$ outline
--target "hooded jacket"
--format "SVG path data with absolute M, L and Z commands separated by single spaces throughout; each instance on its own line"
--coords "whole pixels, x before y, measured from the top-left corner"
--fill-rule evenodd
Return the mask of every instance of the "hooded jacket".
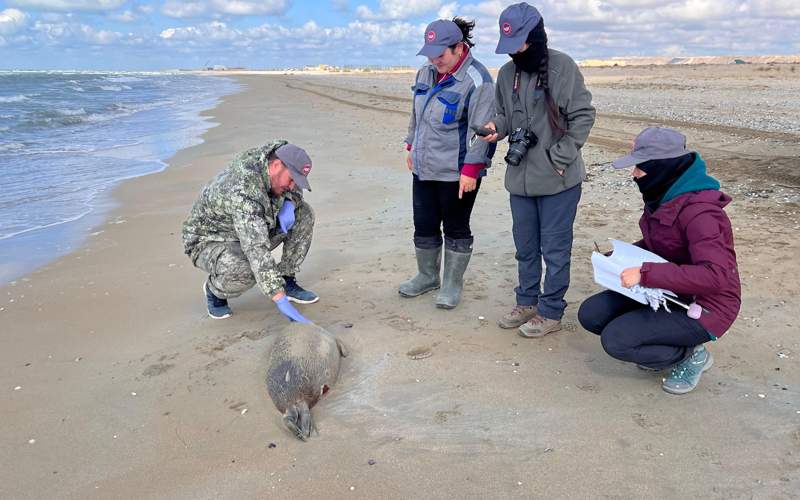
M 665 195 L 659 208 L 652 213 L 645 209 L 639 223 L 644 238 L 636 244 L 659 255 L 670 262 L 663 263 L 644 263 L 641 268 L 641 286 L 668 289 L 680 295 L 693 296 L 695 301 L 709 312 L 702 312 L 699 322 L 715 338 L 722 336 L 736 320 L 741 304 L 741 289 L 731 224 L 723 209 L 732 199 L 718 189 L 719 183 L 705 173 L 705 164 L 698 154 L 694 163 L 675 183 Z

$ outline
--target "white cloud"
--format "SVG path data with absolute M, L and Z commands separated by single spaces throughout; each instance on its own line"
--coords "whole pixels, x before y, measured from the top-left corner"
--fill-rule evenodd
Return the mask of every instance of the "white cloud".
M 121 6 L 126 0 L 8 0 L 5 2 L 9 5 L 24 7 L 37 10 L 64 11 L 99 11 L 112 10 Z
M 167 16 L 176 18 L 197 17 L 205 14 L 207 7 L 205 3 L 199 2 L 167 1 L 161 9 L 162 14 Z
M 37 21 L 31 29 L 40 37 L 40 41 L 50 45 L 55 44 L 72 44 L 77 43 L 91 45 L 110 45 L 123 41 L 129 36 L 118 32 L 98 29 L 86 24 L 65 22 L 57 23 L 53 23 Z
M 67 22 L 73 17 L 73 13 L 62 13 L 50 12 L 46 12 L 39 15 L 38 19 L 49 22 Z
M 739 2 L 736 0 L 688 0 L 684 2 L 654 9 L 654 13 L 661 17 L 661 19 L 668 19 L 674 21 L 705 22 L 728 17 L 735 13 Z
M 119 66 L 135 60 L 142 67 L 157 61 L 180 61 L 199 58 L 257 67 L 326 62 L 337 64 L 417 64 L 425 59 L 415 56 L 426 24 L 437 17 L 450 18 L 456 15 L 475 20 L 476 57 L 492 67 L 508 60 L 492 53 L 498 38 L 498 15 L 508 5 L 520 0 L 384 0 L 366 5 L 366 0 L 327 0 L 329 7 L 348 9 L 344 23 L 326 19 L 312 20 L 310 9 L 292 12 L 292 16 L 256 26 L 242 16 L 279 15 L 287 10 L 292 0 L 163 0 L 154 4 L 137 0 L 74 1 L 58 0 L 14 0 L 15 4 L 65 6 L 105 10 L 102 15 L 62 9 L 33 12 L 22 9 L 0 7 L 0 46 L 32 48 L 57 53 L 56 48 L 115 47 L 108 57 Z M 579 59 L 633 55 L 666 55 L 800 53 L 800 40 L 797 35 L 800 0 L 536 0 L 536 5 L 543 14 L 551 46 Z M 154 29 L 150 18 L 160 11 L 171 17 L 200 19 L 193 22 L 176 21 L 172 27 Z M 112 20 L 128 22 L 122 34 L 111 30 L 105 24 Z M 120 5 L 112 11 L 110 5 Z
M 684 48 L 680 45 L 668 45 L 662 49 L 663 55 L 680 56 L 684 55 Z
M 796 17 L 800 17 L 800 1 L 796 0 L 751 0 L 752 7 L 751 10 L 758 15 L 762 17 L 773 18 Z
M 173 0 L 168 0 L 160 10 L 164 15 L 177 18 L 194 17 L 202 17 L 207 15 L 224 14 L 239 16 L 254 15 L 283 15 L 290 6 L 290 0 L 268 0 L 254 1 L 232 0 L 209 0 L 188 2 Z
M 27 15 L 22 11 L 15 9 L 6 9 L 0 12 L 0 35 L 11 35 L 23 28 L 27 20 Z
M 200 46 L 218 46 L 221 40 L 236 46 L 257 47 L 268 49 L 289 48 L 298 49 L 320 47 L 341 50 L 348 46 L 357 46 L 377 51 L 391 44 L 415 42 L 424 29 L 424 25 L 415 26 L 405 22 L 378 23 L 374 22 L 354 21 L 343 27 L 324 28 L 312 20 L 299 27 L 291 28 L 269 23 L 246 30 L 233 29 L 226 23 L 216 21 L 188 27 L 169 28 L 162 31 L 159 36 L 166 41 L 190 42 Z
M 236 15 L 280 15 L 286 12 L 291 4 L 288 0 L 267 0 L 253 1 L 231 0 L 210 0 L 210 7 L 217 12 L 222 13 Z
M 442 5 L 439 9 L 437 15 L 437 19 L 451 19 L 457 15 L 459 15 L 459 5 L 456 1 Z
M 331 4 L 334 10 L 338 12 L 346 13 L 350 11 L 349 0 L 331 0 Z
M 118 32 L 102 30 L 97 30 L 88 25 L 82 24 L 80 27 L 80 34 L 83 40 L 89 44 L 102 45 L 107 45 L 112 44 L 120 40 L 124 35 Z
M 131 10 L 127 10 L 121 13 L 108 15 L 111 19 L 122 22 L 126 22 L 126 23 L 135 21 L 137 18 L 135 14 Z
M 379 8 L 376 13 L 366 5 L 359 5 L 356 9 L 356 17 L 362 20 L 404 20 L 418 17 L 436 10 L 441 6 L 441 0 L 379 0 Z
M 370 22 L 354 21 L 347 26 L 346 36 L 354 40 L 365 40 L 375 45 L 391 45 L 397 43 L 412 42 L 416 42 L 420 39 L 425 28 L 425 24 L 419 25 L 413 25 L 406 22 L 378 23 Z
M 174 28 L 170 28 L 162 31 L 159 36 L 165 40 L 188 41 L 204 44 L 212 45 L 224 41 L 235 41 L 242 36 L 242 32 L 238 30 L 230 28 L 226 23 L 216 21 L 196 26 Z

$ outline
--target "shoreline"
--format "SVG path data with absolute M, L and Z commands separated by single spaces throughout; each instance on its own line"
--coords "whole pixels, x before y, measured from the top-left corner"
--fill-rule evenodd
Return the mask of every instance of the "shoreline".
M 407 118 L 405 102 L 334 88 L 319 92 L 312 79 L 241 76 L 242 92 L 227 96 L 207 114 L 219 125 L 206 131 L 203 143 L 176 152 L 163 172 L 126 181 L 112 191 L 119 205 L 81 248 L 0 290 L 0 382 L 6 419 L 0 433 L 0 496 L 7 498 L 320 498 L 547 498 L 715 496 L 788 498 L 799 488 L 800 344 L 794 333 L 798 293 L 795 201 L 747 195 L 771 180 L 765 173 L 754 184 L 750 155 L 799 153 L 796 143 L 774 144 L 703 129 L 689 130 L 691 143 L 709 151 L 709 163 L 735 197 L 728 213 L 734 223 L 745 300 L 740 318 L 722 340 L 710 346 L 717 361 L 693 394 L 676 398 L 661 391 L 658 377 L 607 357 L 596 337 L 583 331 L 575 319 L 579 301 L 598 290 L 591 277 L 591 243 L 610 236 L 633 241 L 642 204 L 625 173 L 601 167 L 628 145 L 640 122 L 603 116 L 583 153 L 589 172 L 576 222 L 571 285 L 563 332 L 529 342 L 493 324 L 512 305 L 516 268 L 503 166 L 495 164 L 482 182 L 472 220 L 476 241 L 461 305 L 450 312 L 437 309 L 430 294 L 414 299 L 399 299 L 395 286 L 414 272 L 410 182 L 400 142 Z M 312 410 L 320 433 L 304 444 L 288 434 L 264 387 L 265 355 L 273 337 L 288 324 L 257 289 L 231 301 L 234 316 L 221 322 L 207 318 L 200 286 L 204 277 L 183 253 L 179 228 L 200 189 L 240 150 L 282 137 L 306 148 L 315 164 L 307 199 L 316 212 L 314 243 L 297 279 L 322 297 L 317 304 L 298 306 L 302 313 L 343 339 L 351 353 L 328 397 Z M 422 346 L 432 356 L 416 361 L 406 354 Z M 382 82 L 383 88 L 407 88 L 404 82 Z
M 194 120 L 178 130 L 191 132 L 187 135 L 181 135 L 180 142 L 174 143 L 170 156 L 149 158 L 143 162 L 140 173 L 125 174 L 115 179 L 110 185 L 102 187 L 85 201 L 85 211 L 73 218 L 52 222 L 44 226 L 25 229 L 0 240 L 0 285 L 8 285 L 60 258 L 78 251 L 89 238 L 98 234 L 95 229 L 108 223 L 111 217 L 111 213 L 118 203 L 114 193 L 117 188 L 126 182 L 143 177 L 160 173 L 169 168 L 171 160 L 182 150 L 202 144 L 206 133 L 219 125 L 208 119 L 204 112 L 214 110 L 227 94 L 241 92 L 243 88 L 219 89 L 213 102 L 209 103 L 210 107 L 192 110 Z M 171 117 L 186 116 L 186 111 L 178 104 L 166 111 Z M 155 140 L 149 137 L 150 142 L 138 142 L 133 147 L 146 146 Z M 120 72 L 92 72 L 91 74 L 114 75 Z M 236 85 L 236 77 L 224 77 Z M 96 162 L 101 158 L 90 158 Z M 160 141 L 158 147 L 164 147 Z

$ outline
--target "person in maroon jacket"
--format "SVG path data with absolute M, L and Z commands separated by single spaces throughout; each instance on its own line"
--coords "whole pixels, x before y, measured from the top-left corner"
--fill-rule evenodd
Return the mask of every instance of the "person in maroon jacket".
M 682 394 L 692 391 L 697 385 L 703 372 L 712 366 L 714 359 L 703 343 L 720 338 L 735 321 L 741 304 L 741 290 L 731 224 L 723 209 L 732 199 L 720 191 L 720 183 L 706 173 L 706 166 L 699 153 L 686 150 L 686 137 L 671 128 L 646 128 L 636 137 L 631 154 L 612 162 L 615 168 L 634 167 L 632 174 L 642 194 L 645 206 L 639 222 L 643 237 L 636 245 L 659 255 L 668 261 L 664 263 L 645 262 L 642 266 L 623 270 L 620 277 L 623 287 L 638 285 L 674 291 L 686 303 L 694 302 L 703 308 L 699 319 L 692 319 L 677 305 L 671 313 L 662 308 L 657 311 L 613 291 L 605 291 L 590 297 L 581 304 L 578 314 L 579 321 L 585 329 L 600 336 L 603 349 L 614 358 L 634 363 L 642 369 L 659 370 L 671 367 L 671 373 L 664 379 L 663 389 L 669 393 Z

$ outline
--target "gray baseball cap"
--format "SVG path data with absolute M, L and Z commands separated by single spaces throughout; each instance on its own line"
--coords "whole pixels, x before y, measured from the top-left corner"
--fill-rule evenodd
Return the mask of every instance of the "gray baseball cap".
M 292 178 L 297 186 L 304 190 L 311 191 L 307 178 L 312 168 L 312 163 L 310 158 L 304 150 L 292 144 L 285 144 L 277 149 L 275 152 L 276 155 L 288 168 Z
M 495 53 L 500 54 L 512 54 L 518 51 L 524 44 L 530 31 L 542 20 L 542 16 L 536 8 L 524 2 L 511 5 L 502 12 L 499 19 L 500 37 Z
M 441 55 L 447 47 L 454 45 L 463 40 L 463 34 L 460 28 L 453 21 L 440 19 L 433 22 L 428 25 L 425 31 L 424 45 L 417 54 L 430 58 L 435 58 Z
M 691 153 L 686 148 L 686 137 L 674 129 L 658 127 L 648 127 L 638 134 L 634 140 L 632 152 L 628 155 L 613 161 L 612 166 L 617 169 L 626 168 L 651 160 L 676 158 Z

